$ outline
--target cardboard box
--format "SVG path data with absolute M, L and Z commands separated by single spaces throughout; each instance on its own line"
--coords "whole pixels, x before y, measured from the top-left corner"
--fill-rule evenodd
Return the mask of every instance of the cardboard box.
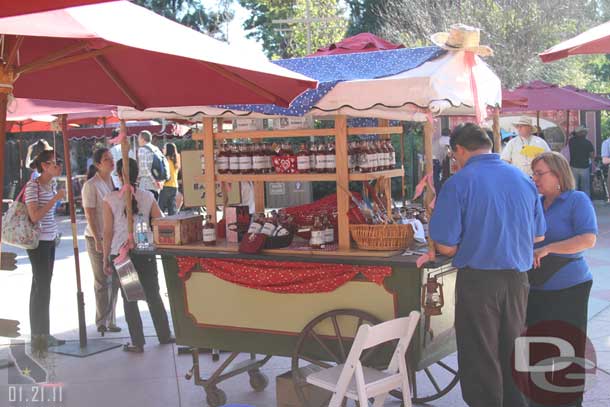
M 169 216 L 162 218 L 154 219 L 152 222 L 154 234 L 154 243 L 158 245 L 183 245 L 203 240 L 202 229 L 203 215 L 180 214 Z
M 332 394 L 328 391 L 309 384 L 304 386 L 304 393 L 309 405 L 305 406 L 300 402 L 295 389 L 291 371 L 289 371 L 276 377 L 276 397 L 277 407 L 326 407 Z M 313 365 L 301 367 L 299 370 L 303 376 L 320 371 L 320 367 Z
M 230 243 L 235 243 L 239 242 L 248 229 L 250 221 L 249 206 L 245 205 L 228 205 L 225 210 L 226 230 L 226 241 Z

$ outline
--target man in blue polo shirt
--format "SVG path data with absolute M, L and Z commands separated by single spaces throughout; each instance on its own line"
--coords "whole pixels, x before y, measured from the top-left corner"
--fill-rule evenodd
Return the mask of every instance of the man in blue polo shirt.
M 459 371 L 463 397 L 469 407 L 527 407 L 527 402 L 512 378 L 511 357 L 515 340 L 524 329 L 529 285 L 526 271 L 532 268 L 534 243 L 543 240 L 546 228 L 543 212 L 535 185 L 522 171 L 500 159 L 499 155 L 491 153 L 492 141 L 479 126 L 468 123 L 455 128 L 450 139 L 450 146 L 461 169 L 445 183 L 439 195 L 430 224 L 430 236 L 434 240 L 436 249 L 443 255 L 454 256 L 453 265 L 457 268 L 455 329 L 457 340 Z

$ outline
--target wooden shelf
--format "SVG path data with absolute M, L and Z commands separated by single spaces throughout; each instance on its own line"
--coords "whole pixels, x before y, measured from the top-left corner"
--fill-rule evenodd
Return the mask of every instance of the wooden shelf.
M 306 137 L 312 136 L 316 137 L 329 136 L 335 136 L 337 131 L 333 128 L 325 129 L 305 129 L 283 130 L 267 130 L 219 132 L 213 132 L 214 140 L 229 139 L 250 139 L 273 138 L 283 138 Z M 348 135 L 398 134 L 402 134 L 403 130 L 399 125 L 392 127 L 371 127 L 347 128 Z M 192 140 L 204 140 L 203 131 L 192 133 Z
M 216 174 L 216 181 L 231 182 L 251 181 L 266 182 L 287 182 L 310 181 L 336 181 L 337 177 L 335 173 L 316 173 L 294 174 L 278 174 L 273 173 L 269 174 Z M 403 175 L 403 168 L 370 173 L 350 173 L 349 178 L 350 181 L 366 181 L 384 177 L 387 178 L 399 177 Z M 205 175 L 195 177 L 196 181 L 201 182 L 205 181 Z
M 296 174 L 282 174 L 270 173 L 268 174 L 219 174 L 216 176 L 216 180 L 234 182 L 241 181 L 256 181 L 269 182 L 292 181 L 336 181 L 336 173 L 318 173 Z
M 402 134 L 403 130 L 402 126 L 395 126 L 393 127 L 354 127 L 348 128 L 348 135 L 371 135 L 380 134 L 378 135 L 385 134 Z
M 369 173 L 350 173 L 349 177 L 350 181 L 366 181 L 375 179 L 383 177 L 386 178 L 400 177 L 403 176 L 404 172 L 403 168 L 397 168 L 397 169 L 381 171 L 377 172 Z
M 288 248 L 278 249 L 270 249 L 262 250 L 261 254 L 267 255 L 310 256 L 318 256 L 322 257 L 337 256 L 374 257 L 391 257 L 401 253 L 401 250 L 395 251 L 366 251 L 355 248 L 351 248 L 343 250 L 317 250 L 304 248 L 300 249 L 292 249 Z M 158 249 L 170 249 L 198 252 L 213 252 L 238 253 L 239 243 L 228 243 L 224 240 L 219 240 L 215 246 L 206 246 L 199 242 L 179 246 L 175 245 L 154 245 Z
M 292 138 L 296 137 L 323 136 L 335 136 L 335 128 L 330 128 L 328 129 L 309 129 L 287 130 L 266 130 L 256 131 L 226 132 L 214 133 L 214 139 L 249 139 L 272 138 Z

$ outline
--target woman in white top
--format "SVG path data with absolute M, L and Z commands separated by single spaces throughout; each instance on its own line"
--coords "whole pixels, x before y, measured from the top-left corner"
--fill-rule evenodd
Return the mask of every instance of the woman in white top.
M 158 273 L 155 256 L 151 254 L 143 254 L 132 252 L 130 256 L 144 290 L 146 298 L 155 329 L 160 343 L 165 344 L 174 343 L 175 339 L 171 335 L 166 311 L 159 292 Z M 107 274 L 116 274 L 114 268 L 113 261 L 119 254 L 121 247 L 128 239 L 126 207 L 124 196 L 117 190 L 108 194 L 104 199 L 104 228 L 103 241 L 104 263 L 103 267 Z M 129 179 L 123 178 L 123 184 L 130 184 L 136 192 L 132 195 L 132 208 L 135 220 L 139 214 L 150 223 L 150 219 L 163 216 L 152 193 L 141 189 L 134 189 L 138 176 L 138 163 L 134 160 L 129 158 Z M 137 302 L 128 302 L 124 290 L 121 290 L 123 300 L 125 316 L 131 337 L 131 343 L 124 346 L 124 351 L 142 353 L 145 342 L 143 329 Z M 123 160 L 118 160 L 117 165 L 117 173 L 122 174 Z
M 56 203 L 64 198 L 66 190 L 60 189 L 56 191 L 53 178 L 61 175 L 61 160 L 57 158 L 52 150 L 44 150 L 33 159 L 30 165 L 30 169 L 35 169 L 40 175 L 34 180 L 30 180 L 25 187 L 25 201 L 29 217 L 32 222 L 39 225 L 41 233 L 38 248 L 27 251 L 32 268 L 32 282 L 30 296 L 30 320 L 32 340 L 32 346 L 35 350 L 44 351 L 49 346 L 56 346 L 66 343 L 50 335 L 50 319 L 49 315 L 51 282 L 55 257 L 55 240 L 58 234 L 58 229 L 54 214 L 54 210 Z
M 83 185 L 82 194 L 83 207 L 87 221 L 87 226 L 85 232 L 86 245 L 94 276 L 94 288 L 96 303 L 96 324 L 98 332 L 103 336 L 106 331 L 115 332 L 120 332 L 121 328 L 116 325 L 115 309 L 118 296 L 119 281 L 116 275 L 106 276 L 103 267 L 103 201 L 106 195 L 113 191 L 114 187 L 111 175 L 114 170 L 114 159 L 107 148 L 99 148 L 93 154 L 93 166 L 95 170 L 94 175 Z

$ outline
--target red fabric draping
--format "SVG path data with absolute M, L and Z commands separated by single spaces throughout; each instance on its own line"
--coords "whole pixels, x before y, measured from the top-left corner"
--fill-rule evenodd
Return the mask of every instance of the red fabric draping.
M 388 266 L 361 266 L 341 264 L 310 263 L 300 262 L 287 262 L 259 260 L 215 259 L 191 257 L 177 257 L 180 279 L 187 280 L 189 273 L 200 271 L 206 271 L 223 280 L 250 288 L 279 293 L 319 293 L 333 291 L 354 278 L 359 273 L 363 275 L 370 281 L 381 285 L 386 277 L 391 276 L 392 268 Z

